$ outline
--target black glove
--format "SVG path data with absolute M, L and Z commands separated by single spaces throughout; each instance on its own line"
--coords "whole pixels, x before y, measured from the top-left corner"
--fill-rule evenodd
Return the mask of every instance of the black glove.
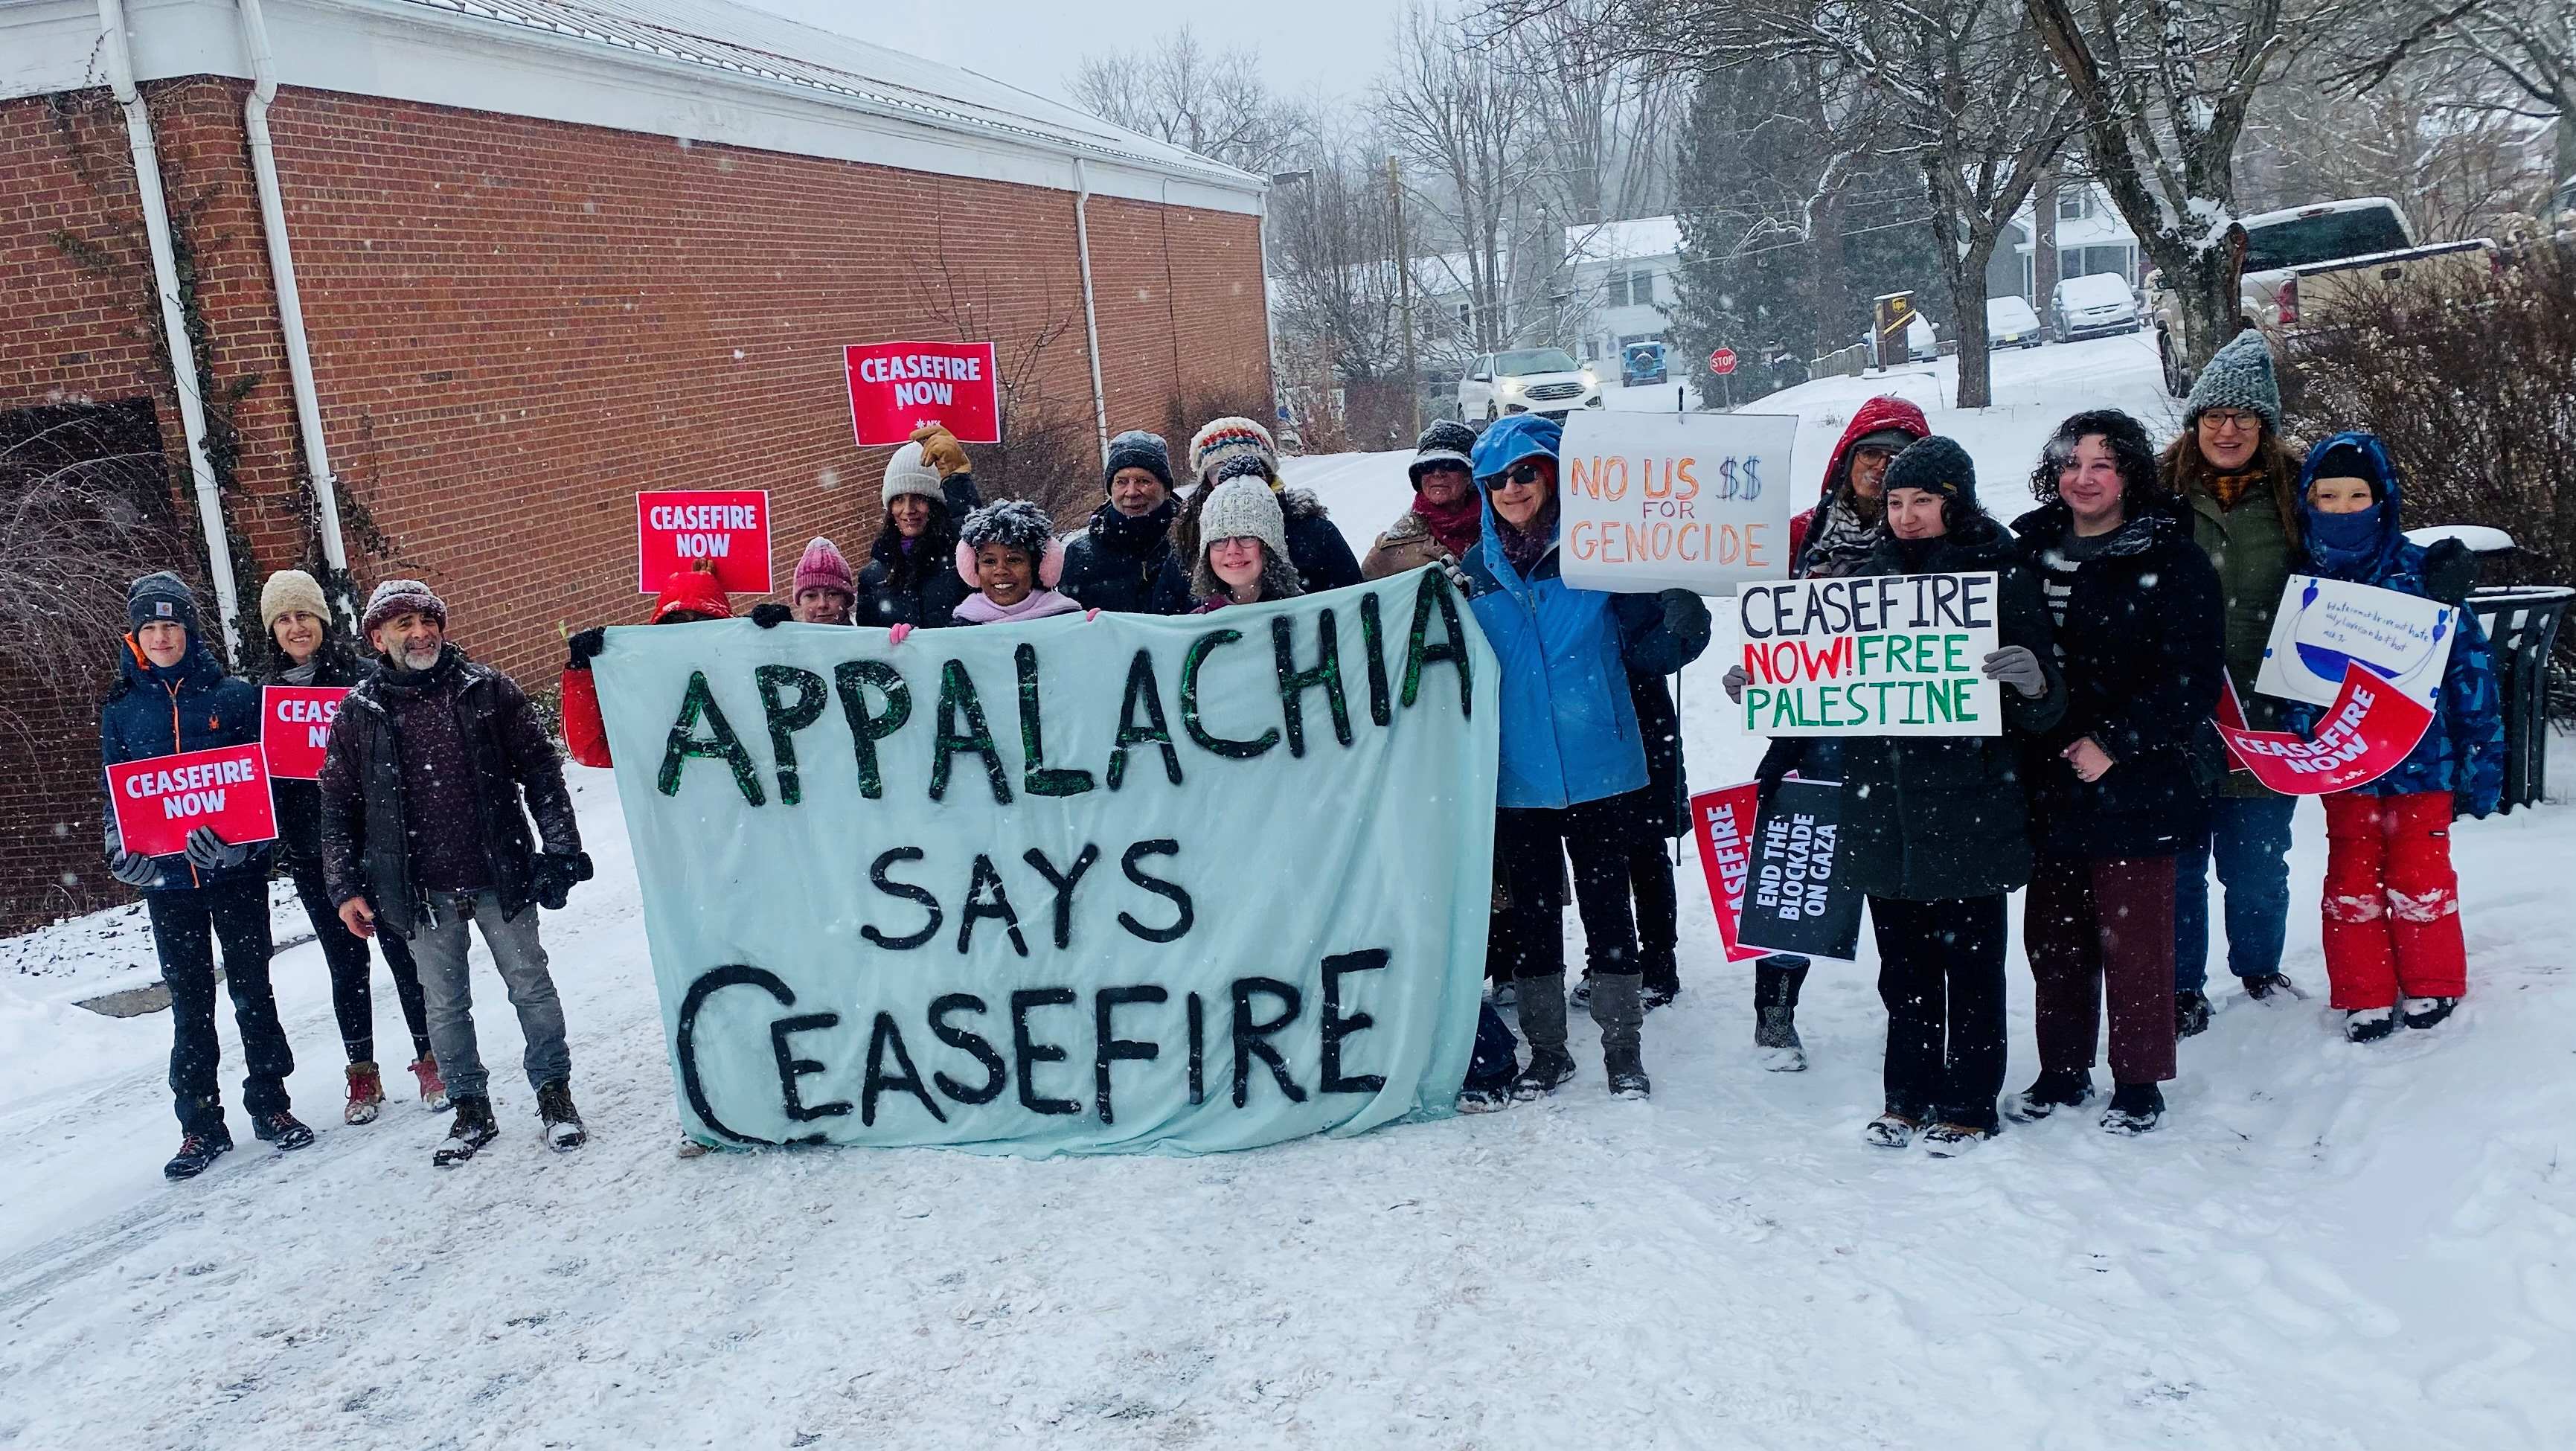
M 592 660 L 604 649 L 604 627 L 593 627 L 571 635 L 568 641 L 569 656 L 566 668 L 572 670 L 589 670 Z
M 191 864 L 202 870 L 226 870 L 238 867 L 248 860 L 252 849 L 248 846 L 236 846 L 226 843 L 210 827 L 199 827 L 188 832 L 184 854 Z
M 791 620 L 794 614 L 789 607 L 775 602 L 764 602 L 754 606 L 750 614 L 751 621 L 760 628 L 769 629 Z
M 1705 601 L 1691 590 L 1667 589 L 1658 593 L 1664 612 L 1662 627 L 1667 633 L 1686 639 L 1696 633 L 1703 633 L 1709 628 L 1710 614 Z
M 592 864 L 585 851 L 558 853 L 549 851 L 539 854 L 534 864 L 532 886 L 535 901 L 546 910 L 561 910 L 566 906 L 570 889 L 575 883 L 588 880 L 595 874 Z

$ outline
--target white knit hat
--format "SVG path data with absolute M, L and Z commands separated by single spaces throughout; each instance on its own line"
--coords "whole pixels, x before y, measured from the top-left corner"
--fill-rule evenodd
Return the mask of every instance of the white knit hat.
M 273 629 L 277 619 L 288 612 L 301 611 L 327 623 L 331 617 L 331 610 L 317 580 L 305 570 L 287 569 L 272 574 L 263 586 L 260 602 L 260 612 L 264 629 Z
M 1216 484 L 1200 514 L 1201 554 L 1225 539 L 1248 537 L 1261 541 L 1272 560 L 1285 562 L 1288 556 L 1282 508 L 1277 494 L 1259 477 L 1235 477 Z
M 921 443 L 908 442 L 896 448 L 886 466 L 881 485 L 881 500 L 886 501 L 904 494 L 922 495 L 937 504 L 945 499 L 939 474 L 927 461 Z

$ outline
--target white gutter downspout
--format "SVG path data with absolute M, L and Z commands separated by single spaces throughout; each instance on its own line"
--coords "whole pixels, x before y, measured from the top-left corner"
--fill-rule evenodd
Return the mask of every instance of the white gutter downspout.
M 348 594 L 347 564 L 336 493 L 337 480 L 329 462 L 313 368 L 268 118 L 276 89 L 273 56 L 260 0 L 237 0 L 242 34 L 254 86 L 244 106 L 244 120 L 306 467 L 315 506 L 322 556 L 331 574 L 336 606 L 353 628 L 356 623 L 355 604 Z
M 1100 456 L 1105 462 L 1108 452 L 1109 436 L 1106 426 L 1105 401 L 1095 309 L 1086 213 L 1090 192 L 1085 161 L 1078 157 L 1074 163 L 1077 187 L 1076 210 L 1077 237 L 1092 390 L 1094 395 L 1095 421 Z
M 123 0 L 98 0 L 111 90 L 124 111 L 164 332 L 207 552 L 209 570 L 225 635 L 227 657 L 237 664 L 241 658 L 239 603 L 219 491 L 208 448 L 206 421 L 195 375 L 195 360 L 180 299 L 174 251 L 150 114 L 135 82 Z

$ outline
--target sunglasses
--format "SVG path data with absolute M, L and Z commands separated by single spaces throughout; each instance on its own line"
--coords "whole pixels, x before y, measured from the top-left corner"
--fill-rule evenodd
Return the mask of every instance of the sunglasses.
M 1502 477 L 1504 483 L 1512 485 L 1526 486 L 1538 484 L 1543 481 L 1545 475 L 1535 464 L 1524 462 L 1515 465 L 1505 472 Z

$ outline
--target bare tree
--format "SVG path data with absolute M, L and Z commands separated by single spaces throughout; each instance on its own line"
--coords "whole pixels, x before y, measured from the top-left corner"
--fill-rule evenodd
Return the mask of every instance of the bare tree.
M 1437 178 L 1437 188 L 1414 194 L 1443 222 L 1461 250 L 1456 268 L 1471 311 L 1466 345 L 1478 352 L 1506 346 L 1527 316 L 1514 306 L 1513 268 L 1531 266 L 1532 160 L 1527 148 L 1538 110 L 1532 90 L 1516 82 L 1493 47 L 1475 44 L 1462 28 L 1417 5 L 1408 11 L 1399 28 L 1393 69 L 1378 87 L 1374 109 L 1404 158 Z M 1561 263 L 1561 241 L 1545 249 L 1547 271 Z
M 1676 122 L 1683 100 L 1683 77 L 1669 68 L 1649 65 L 1627 53 L 1613 16 L 1623 0 L 1561 0 L 1488 37 L 1516 81 L 1532 90 L 1537 111 L 1533 138 L 1538 154 L 1534 177 L 1544 199 L 1562 224 L 1579 227 L 1645 215 L 1667 190 Z
M 1271 93 L 1265 82 L 1258 53 L 1246 47 L 1210 52 L 1185 23 L 1143 50 L 1124 50 L 1084 57 L 1068 83 L 1078 107 L 1102 119 L 1246 171 L 1268 176 L 1306 136 L 1309 117 Z
M 14 604 L 0 615 L 0 663 L 14 679 L 34 682 L 34 696 L 93 700 L 127 626 L 125 599 L 129 580 L 167 565 L 181 542 L 170 512 L 165 462 L 147 416 L 138 433 L 128 421 L 96 408 L 66 405 L 33 411 L 37 426 L 0 448 L 0 534 L 11 546 L 0 554 L 0 590 Z M 30 725 L 0 698 L 0 730 L 24 737 Z
M 2555 124 L 2554 180 L 2576 175 L 2576 9 L 2563 0 L 2396 0 L 2369 4 L 2345 3 L 2329 12 L 2329 30 L 2345 39 L 2343 65 L 2328 78 L 2339 89 L 2367 94 L 2403 75 L 2410 61 L 2433 61 L 2439 73 L 2456 79 L 2464 67 L 2503 81 L 2509 93 L 2462 104 Z
M 1320 135 L 1314 149 L 1300 157 L 1308 176 L 1272 192 L 1267 230 L 1271 253 L 1273 343 L 1290 386 L 1314 386 L 1343 393 L 1349 441 L 1373 448 L 1401 440 L 1388 432 L 1399 413 L 1409 421 L 1409 382 L 1403 376 L 1396 228 L 1386 164 L 1389 146 L 1375 131 L 1346 122 Z

